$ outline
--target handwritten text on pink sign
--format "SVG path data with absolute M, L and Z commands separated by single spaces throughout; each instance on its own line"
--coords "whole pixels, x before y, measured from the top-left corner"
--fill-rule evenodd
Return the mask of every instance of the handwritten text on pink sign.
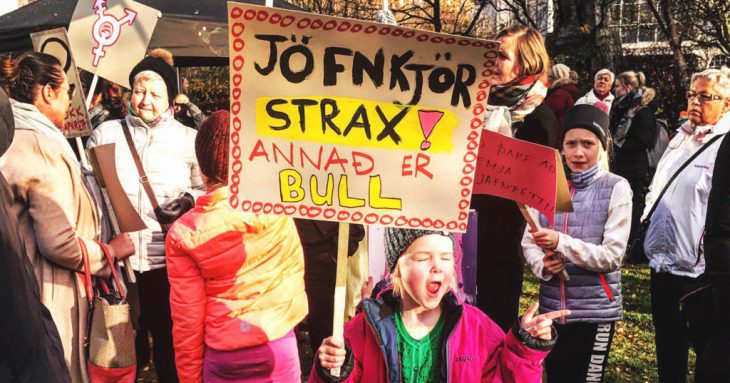
M 535 208 L 548 217 L 551 223 L 555 212 L 556 190 L 556 153 L 555 149 L 504 136 L 497 133 L 485 130 L 482 134 L 481 139 L 475 179 L 473 193 L 478 194 L 489 194 L 513 200 Z

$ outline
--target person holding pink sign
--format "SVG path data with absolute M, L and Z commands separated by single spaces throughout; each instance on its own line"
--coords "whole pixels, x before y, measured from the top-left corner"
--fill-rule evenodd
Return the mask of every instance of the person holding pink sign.
M 555 224 L 551 230 L 548 218 L 541 214 L 539 218 L 542 229 L 535 231 L 529 229 L 525 231 L 522 242 L 525 259 L 536 276 L 541 279 L 540 294 L 541 313 L 568 308 L 573 314 L 555 324 L 560 336 L 554 351 L 546 358 L 547 377 L 549 383 L 576 382 L 602 382 L 615 329 L 615 323 L 622 318 L 621 272 L 620 267 L 627 244 L 631 222 L 632 198 L 630 186 L 626 180 L 610 172 L 602 166 L 601 159 L 607 156 L 609 118 L 603 111 L 592 105 L 577 105 L 566 114 L 562 141 L 565 160 L 570 170 L 569 181 L 574 212 L 558 212 L 554 219 Z M 570 277 L 567 281 L 556 276 L 564 269 Z
M 509 131 L 498 130 L 490 125 L 485 128 L 520 139 L 550 147 L 557 146 L 557 119 L 549 107 L 543 103 L 547 90 L 544 80 L 550 61 L 540 31 L 522 26 L 514 26 L 499 32 L 496 38 L 501 44 L 488 100 L 489 122 L 494 114 L 509 122 Z M 520 242 L 526 223 L 514 201 L 496 196 L 473 193 L 470 207 L 478 212 L 477 277 L 477 306 L 506 332 L 517 318 L 523 279 L 523 265 Z
M 542 361 L 554 345 L 556 334 L 552 326 L 552 320 L 571 313 L 566 309 L 535 316 L 538 305 L 533 305 L 520 320 L 515 322 L 507 334 L 495 323 L 475 307 L 461 303 L 455 294 L 456 273 L 454 267 L 455 238 L 452 233 L 438 231 L 388 228 L 386 232 L 386 251 L 392 287 L 381 292 L 376 299 L 365 299 L 361 304 L 362 310 L 345 327 L 344 340 L 331 337 L 325 339 L 315 356 L 314 366 L 309 378 L 309 382 L 398 382 L 411 383 L 434 382 L 508 382 L 521 383 L 540 382 L 542 377 Z M 339 378 L 329 374 L 331 368 L 341 368 Z

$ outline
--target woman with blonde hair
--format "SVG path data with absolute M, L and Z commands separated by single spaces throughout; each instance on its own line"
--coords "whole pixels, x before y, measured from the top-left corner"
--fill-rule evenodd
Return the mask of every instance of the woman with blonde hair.
M 657 137 L 655 91 L 651 88 L 646 87 L 646 79 L 643 72 L 626 71 L 616 76 L 615 87 L 616 99 L 610 112 L 611 121 L 610 130 L 613 138 L 612 171 L 626 179 L 629 183 L 633 192 L 632 226 L 630 240 L 636 235 L 653 171 L 650 167 L 647 152 L 653 145 L 654 141 Z
M 498 32 L 496 39 L 500 42 L 500 46 L 488 102 L 488 121 L 502 120 L 507 128 L 501 129 L 491 126 L 485 127 L 527 141 L 553 147 L 557 140 L 557 120 L 550 108 L 543 104 L 547 88 L 543 80 L 549 68 L 549 60 L 542 36 L 537 30 L 523 26 L 514 26 Z M 498 324 L 507 331 L 517 318 L 519 298 L 522 291 L 523 262 L 521 255 L 520 239 L 526 223 L 514 201 L 488 195 L 472 195 L 471 207 L 479 213 L 478 237 L 477 306 Z
M 495 72 L 491 79 L 493 84 L 490 90 L 488 105 L 494 107 L 507 107 L 511 124 L 522 121 L 530 113 L 544 100 L 547 90 L 546 83 L 540 79 L 548 70 L 550 61 L 544 43 L 543 37 L 537 30 L 520 25 L 516 25 L 499 32 L 495 38 L 500 43 L 500 47 Z

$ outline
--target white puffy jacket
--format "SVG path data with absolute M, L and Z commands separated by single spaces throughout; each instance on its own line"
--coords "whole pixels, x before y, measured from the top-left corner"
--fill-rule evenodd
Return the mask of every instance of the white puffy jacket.
M 195 154 L 195 141 L 196 131 L 183 125 L 171 117 L 151 128 L 138 117 L 127 116 L 126 121 L 131 130 L 133 141 L 158 202 L 161 205 L 187 191 L 195 195 L 201 192 L 193 192 L 193 189 L 202 189 L 202 182 Z M 131 202 L 149 229 L 132 234 L 136 252 L 130 259 L 134 270 L 142 272 L 165 267 L 165 239 L 148 198 L 141 183 L 139 174 L 123 132 L 122 119 L 103 122 L 94 131 L 87 144 L 87 148 L 110 143 L 116 143 L 115 152 L 116 168 L 119 179 Z

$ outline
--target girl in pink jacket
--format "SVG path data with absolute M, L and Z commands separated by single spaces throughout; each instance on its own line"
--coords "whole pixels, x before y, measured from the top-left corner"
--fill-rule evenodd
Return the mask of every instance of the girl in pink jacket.
M 454 265 L 454 236 L 445 232 L 388 228 L 386 232 L 386 249 L 393 287 L 380 293 L 377 299 L 367 299 L 362 302 L 362 311 L 345 326 L 344 341 L 331 337 L 324 340 L 318 351 L 309 382 L 403 382 L 407 383 L 436 382 L 541 382 L 542 361 L 555 343 L 555 335 L 551 320 L 570 313 L 567 309 L 534 316 L 538 304 L 531 307 L 507 335 L 497 325 L 478 309 L 458 301 L 452 290 L 456 280 Z M 330 368 L 342 368 L 339 378 L 330 374 Z

